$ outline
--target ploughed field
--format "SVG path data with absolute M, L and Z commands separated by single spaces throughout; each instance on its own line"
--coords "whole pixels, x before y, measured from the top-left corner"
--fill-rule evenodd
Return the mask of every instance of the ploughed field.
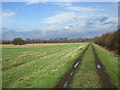
M 61 44 L 33 44 L 17 46 L 13 45 L 3 45 L 2 50 L 2 71 L 3 69 L 2 76 L 2 87 L 5 88 L 96 88 L 109 87 L 113 87 L 111 88 L 117 87 L 118 83 L 118 61 L 117 56 L 109 52 L 103 48 L 95 44 L 83 43 L 70 43 L 64 44 L 65 43 Z M 104 83 L 109 83 L 107 84 Z

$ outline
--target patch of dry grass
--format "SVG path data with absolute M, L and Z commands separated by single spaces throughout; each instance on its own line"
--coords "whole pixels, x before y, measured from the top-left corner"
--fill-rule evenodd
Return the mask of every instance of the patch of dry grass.
M 55 45 L 59 45 L 72 44 L 81 44 L 79 43 L 41 43 L 39 44 L 28 44 L 22 45 L 18 45 L 8 44 L 10 45 L 4 44 L 3 43 L 2 48 L 26 48 L 29 47 L 27 48 L 32 47 L 41 47 Z M 1 47 L 0 46 L 0 48 L 1 48 Z

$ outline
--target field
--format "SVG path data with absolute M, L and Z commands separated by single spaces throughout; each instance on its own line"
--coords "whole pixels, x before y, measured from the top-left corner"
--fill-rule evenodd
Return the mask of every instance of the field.
M 59 79 L 71 66 L 74 61 L 74 60 L 84 49 L 86 44 L 70 44 L 56 45 L 52 44 L 54 45 L 46 45 L 41 47 L 41 44 L 40 47 L 32 47 L 31 49 L 31 46 L 26 48 L 27 47 L 17 48 L 3 48 L 3 63 L 3 88 L 18 88 L 23 87 L 28 88 L 26 87 L 33 88 L 47 87 L 51 88 L 55 86 Z M 80 52 L 79 49 L 79 48 L 82 48 Z
M 67 86 L 65 87 L 76 88 L 98 88 L 105 87 L 108 85 L 104 86 L 103 83 L 107 80 L 102 80 L 101 77 L 109 75 L 109 78 L 111 86 L 116 87 L 118 86 L 118 62 L 117 57 L 116 55 L 111 53 L 103 48 L 95 44 L 81 43 L 70 43 L 64 44 L 66 43 L 60 44 L 56 43 L 54 44 L 39 44 L 15 46 L 16 45 L 3 45 L 2 50 L 2 66 L 3 72 L 2 83 L 3 83 L 2 87 L 5 88 L 54 88 L 58 88 L 57 83 L 60 87 L 64 88 L 63 87 L 62 85 L 66 82 L 67 79 L 68 83 L 69 84 L 64 84 Z M 97 58 L 101 59 L 99 64 L 102 68 L 100 70 L 96 68 L 96 64 L 97 62 L 95 56 L 94 49 L 97 54 Z M 71 71 L 75 73 L 69 77 L 69 73 L 71 73 Z M 76 63 L 76 62 L 80 62 L 78 66 L 75 67 Z M 98 72 L 102 72 L 103 75 L 102 75 Z M 62 83 L 61 84 L 61 79 L 62 81 Z M 64 79 L 63 81 L 62 78 Z

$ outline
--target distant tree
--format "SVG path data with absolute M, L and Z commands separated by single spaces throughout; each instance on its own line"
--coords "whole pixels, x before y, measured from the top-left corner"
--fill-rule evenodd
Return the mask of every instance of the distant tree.
M 25 44 L 25 41 L 21 38 L 16 38 L 12 40 L 12 43 L 16 45 L 21 45 Z
M 116 33 L 117 35 L 116 34 L 117 38 L 117 45 L 118 53 L 120 56 L 120 36 L 119 38 L 120 32 L 120 28 L 119 28 Z
M 0 43 L 5 44 L 11 44 L 13 42 L 10 41 L 2 40 Z

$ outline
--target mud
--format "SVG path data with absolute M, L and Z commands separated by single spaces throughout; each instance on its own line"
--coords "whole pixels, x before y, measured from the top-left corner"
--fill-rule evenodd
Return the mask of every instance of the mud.
M 89 44 L 87 47 L 75 61 L 71 68 L 67 71 L 69 72 L 67 72 L 62 76 L 64 77 L 61 77 L 59 81 L 56 85 L 55 88 L 68 88 L 70 84 L 73 79 L 74 75 L 74 73 L 77 69 L 77 67 L 81 64 L 82 60 L 82 58 L 87 50 L 89 46 Z
M 115 87 L 112 83 L 109 75 L 106 71 L 106 68 L 101 61 L 98 56 L 92 44 L 92 48 L 94 53 L 96 66 L 97 72 L 100 78 L 100 81 L 102 85 L 102 88 L 115 88 Z

